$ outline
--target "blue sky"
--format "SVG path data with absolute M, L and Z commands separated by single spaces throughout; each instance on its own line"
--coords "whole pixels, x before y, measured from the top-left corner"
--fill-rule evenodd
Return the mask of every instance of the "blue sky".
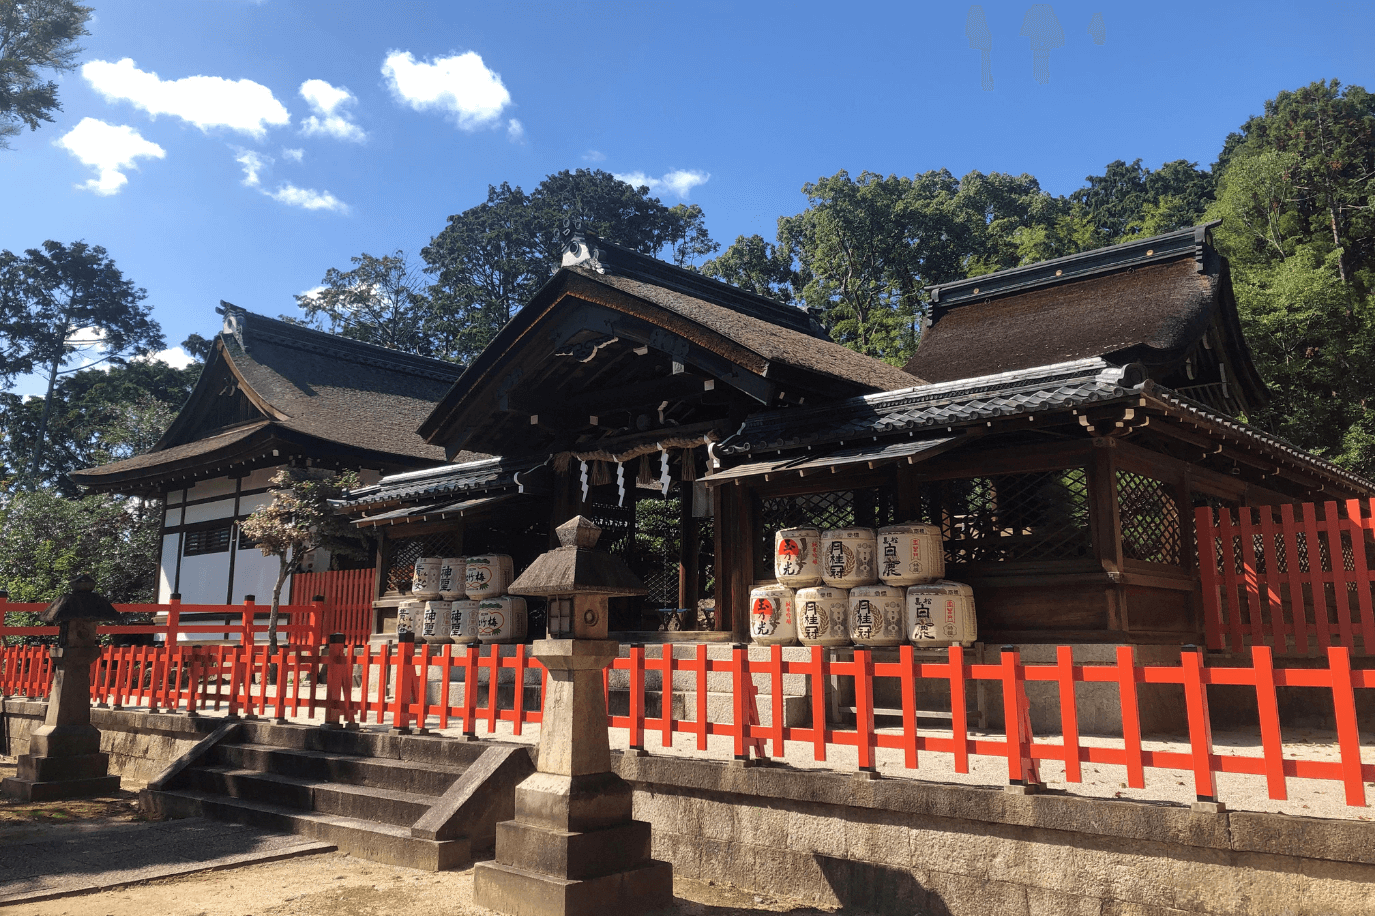
M 293 297 L 359 252 L 418 251 L 449 217 L 484 200 L 488 184 L 506 181 L 531 189 L 550 172 L 587 166 L 652 179 L 664 203 L 698 202 L 716 241 L 756 232 L 772 240 L 777 217 L 803 209 L 802 184 L 842 169 L 911 175 L 931 169 L 1030 172 L 1052 193 L 1068 193 L 1113 159 L 1213 161 L 1225 137 L 1278 92 L 1327 77 L 1375 88 L 1375 5 L 1352 3 L 1053 3 L 1066 43 L 1050 52 L 1049 83 L 1034 81 L 1029 39 L 1018 35 L 1029 3 L 982 3 L 991 35 L 992 92 L 981 90 L 979 53 L 965 37 L 967 3 L 545 3 L 181 2 L 89 0 L 96 10 L 79 70 L 61 77 L 62 113 L 36 133 L 23 133 L 0 158 L 0 248 L 19 251 L 52 239 L 104 245 L 127 276 L 145 288 L 170 343 L 217 330 L 219 299 L 271 315 L 296 312 Z M 1107 30 L 1100 46 L 1087 29 L 1098 11 Z

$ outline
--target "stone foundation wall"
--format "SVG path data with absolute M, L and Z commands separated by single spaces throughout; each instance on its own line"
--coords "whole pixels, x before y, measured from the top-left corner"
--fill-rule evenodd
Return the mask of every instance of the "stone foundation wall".
M 884 913 L 948 916 L 1283 916 L 1353 916 L 1375 913 L 1375 824 L 1236 812 L 1206 815 L 1181 807 L 1047 795 L 1022 797 L 1004 791 L 835 774 L 657 757 L 622 757 L 616 766 L 635 789 L 635 816 L 653 824 L 653 856 L 673 863 L 677 875 L 732 884 L 760 893 L 803 898 L 818 904 Z

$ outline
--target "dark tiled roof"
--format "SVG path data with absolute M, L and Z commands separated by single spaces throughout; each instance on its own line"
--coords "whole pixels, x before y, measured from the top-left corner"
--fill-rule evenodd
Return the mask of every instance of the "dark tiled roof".
M 256 435 L 271 427 L 271 422 L 264 420 L 229 429 L 206 438 L 95 467 L 74 472 L 70 475 L 78 484 L 85 485 L 95 484 L 107 477 L 123 475 L 129 472 L 172 464 L 232 451 L 235 447 L 246 443 Z
M 361 511 L 379 505 L 420 500 L 432 502 L 441 497 L 515 486 L 516 476 L 543 463 L 544 458 L 534 458 L 524 461 L 504 461 L 499 458 L 483 458 L 422 470 L 390 475 L 373 485 L 352 491 L 340 504 L 349 512 Z
M 1291 443 L 1208 408 L 1150 380 L 1141 380 L 1139 367 L 1118 368 L 1097 357 L 1081 360 L 858 397 L 819 408 L 776 411 L 748 419 L 737 432 L 714 448 L 714 454 L 725 458 L 750 456 L 808 446 L 867 440 L 882 449 L 886 437 L 973 426 L 1004 418 L 1028 416 L 1135 399 L 1154 412 L 1188 419 L 1216 436 L 1303 467 L 1321 477 L 1338 479 L 1365 493 L 1375 494 L 1375 484 Z
M 944 381 L 1098 356 L 1120 364 L 1137 361 L 1152 369 L 1180 362 L 1207 332 L 1219 310 L 1231 308 L 1224 263 L 1209 245 L 1206 225 L 932 288 L 933 320 L 906 370 L 928 381 Z M 1238 372 L 1249 368 L 1249 356 L 1243 348 L 1233 355 Z

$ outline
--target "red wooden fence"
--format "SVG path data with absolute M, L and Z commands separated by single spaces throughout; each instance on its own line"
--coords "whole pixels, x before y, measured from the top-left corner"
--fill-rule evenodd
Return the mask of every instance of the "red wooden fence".
M 1375 574 L 1375 499 L 1323 503 L 1320 510 L 1315 504 L 1249 507 L 1217 512 L 1204 506 L 1196 510 L 1200 574 L 1204 601 L 1206 638 L 1209 649 L 1241 651 L 1247 646 L 1269 645 L 1277 654 L 1319 656 L 1335 644 L 1362 655 L 1375 655 L 1375 602 L 1371 601 Z
M 324 633 L 344 633 L 351 640 L 366 640 L 372 632 L 373 622 L 372 600 L 376 573 L 375 569 L 359 569 L 296 574 L 292 577 L 291 594 L 297 601 L 304 601 L 316 596 L 323 596 L 325 606 Z
M 1130 647 L 1120 647 L 1115 665 L 1075 665 L 1069 647 L 1059 647 L 1054 665 L 1023 665 L 1015 651 L 1005 651 L 996 664 L 970 664 L 957 647 L 941 662 L 918 661 L 910 647 L 902 647 L 896 661 L 877 662 L 869 650 L 856 649 L 852 660 L 839 662 L 818 646 L 804 661 L 784 661 L 781 648 L 772 646 L 766 659 L 751 660 L 745 647 L 736 647 L 728 658 L 709 658 L 707 645 L 663 646 L 656 653 L 637 646 L 612 666 L 629 674 L 630 714 L 609 717 L 610 727 L 627 730 L 628 745 L 642 749 L 649 735 L 666 749 L 684 738 L 706 751 L 711 735 L 729 738 L 733 755 L 784 755 L 788 742 L 809 746 L 816 761 L 825 761 L 833 747 L 854 747 L 860 769 L 875 770 L 879 751 L 899 751 L 905 769 L 917 771 L 924 754 L 951 754 L 956 772 L 968 773 L 972 756 L 1003 758 L 1009 781 L 1038 782 L 1037 761 L 1062 761 L 1067 783 L 1079 783 L 1083 763 L 1124 766 L 1129 787 L 1144 788 L 1147 768 L 1191 775 L 1197 797 L 1217 798 L 1216 773 L 1264 776 L 1271 799 L 1284 800 L 1290 778 L 1341 782 L 1347 805 L 1365 806 L 1365 782 L 1375 782 L 1375 764 L 1362 763 L 1354 690 L 1375 688 L 1375 671 L 1353 670 L 1347 647 L 1328 647 L 1326 669 L 1276 669 L 1268 646 L 1253 646 L 1251 667 L 1205 668 L 1201 651 L 1184 650 L 1179 666 L 1135 666 Z M 373 722 L 399 728 L 456 728 L 472 736 L 484 721 L 489 734 L 505 721 L 520 735 L 524 724 L 541 722 L 541 711 L 525 706 L 525 672 L 541 669 L 522 645 L 503 658 L 498 647 L 331 644 L 327 646 L 284 648 L 272 659 L 262 646 L 174 646 L 107 648 L 93 667 L 92 696 L 96 702 L 195 712 L 214 708 L 250 715 L 319 716 L 330 725 Z M 1331 692 L 1339 756 L 1337 761 L 1288 757 L 1282 744 L 1276 690 L 1285 687 L 1319 688 Z M 1001 684 L 1006 725 L 1001 736 L 971 736 L 962 699 L 952 703 L 950 728 L 927 732 L 918 728 L 917 686 L 921 679 L 945 681 L 952 697 L 963 698 L 968 683 L 983 680 Z M 1260 720 L 1260 755 L 1219 753 L 1212 743 L 1206 687 L 1238 684 L 1255 690 Z M 1143 749 L 1137 692 L 1142 684 L 1179 684 L 1186 698 L 1189 744 L 1187 752 Z M 815 699 L 824 696 L 831 676 L 852 678 L 858 713 L 853 729 L 826 722 L 823 702 L 813 702 L 811 723 L 788 727 L 781 719 L 784 676 L 809 677 Z M 1081 682 L 1116 683 L 1124 735 L 1118 747 L 1081 744 L 1074 684 Z M 0 650 L 0 687 L 6 695 L 43 696 L 51 674 L 44 649 L 25 646 Z M 1028 726 L 1023 697 L 1028 681 L 1054 682 L 1059 687 L 1060 741 L 1037 740 Z M 893 678 L 901 684 L 902 729 L 878 731 L 875 724 L 874 679 Z M 706 699 L 710 674 L 728 674 L 733 706 L 730 721 L 709 721 Z M 756 677 L 763 677 L 776 714 L 767 726 L 753 714 Z M 684 719 L 672 715 L 674 686 L 694 690 L 697 707 Z M 647 710 L 645 676 L 652 670 L 662 678 L 662 706 Z M 510 703 L 499 702 L 499 671 L 511 670 L 516 688 Z M 440 684 L 435 703 L 427 700 L 426 679 Z M 450 677 L 455 668 L 464 672 L 461 688 Z M 354 670 L 362 670 L 361 688 L 353 685 Z M 277 668 L 275 682 L 267 675 L 269 663 Z
M 174 598 L 167 605 L 147 604 L 114 605 L 123 614 L 151 614 L 154 620 L 165 615 L 165 623 L 114 625 L 101 625 L 97 631 L 103 635 L 151 635 L 161 638 L 165 644 L 175 644 L 182 640 L 239 642 L 247 646 L 266 637 L 268 608 L 248 599 L 241 605 L 187 605 Z M 321 602 L 304 605 L 284 605 L 279 608 L 279 640 L 294 645 L 321 645 L 330 631 L 325 628 L 325 608 Z M 7 626 L 6 614 L 19 612 L 40 613 L 47 603 L 11 603 L 6 596 L 0 595 L 0 643 L 9 642 L 4 637 L 57 636 L 60 628 L 53 626 Z M 223 618 L 221 622 L 184 623 L 183 616 L 189 614 L 208 615 Z

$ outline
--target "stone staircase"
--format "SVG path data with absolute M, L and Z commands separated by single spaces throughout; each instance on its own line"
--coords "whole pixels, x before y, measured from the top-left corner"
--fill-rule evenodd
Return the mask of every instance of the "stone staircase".
M 534 769 L 527 747 L 378 731 L 331 729 L 250 720 L 228 722 L 152 781 L 139 799 L 146 813 L 159 817 L 203 817 L 249 824 L 304 835 L 336 845 L 342 851 L 378 862 L 435 871 L 467 867 L 476 855 L 492 847 L 496 822 L 513 817 L 514 786 Z

